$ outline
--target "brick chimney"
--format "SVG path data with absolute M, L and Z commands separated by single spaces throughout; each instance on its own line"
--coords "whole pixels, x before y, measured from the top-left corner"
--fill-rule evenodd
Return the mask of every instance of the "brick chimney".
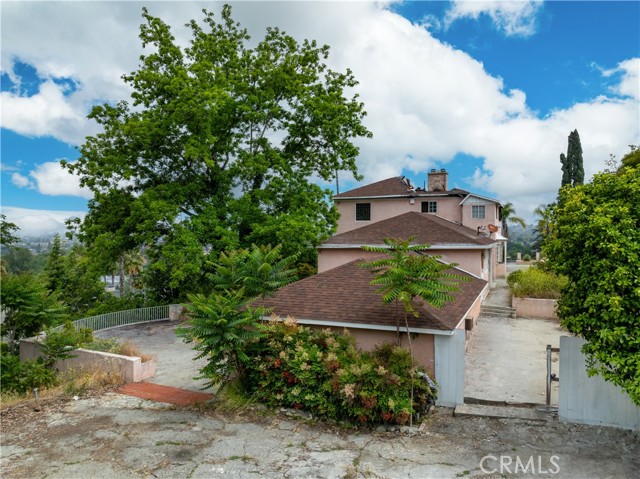
M 432 169 L 428 174 L 428 186 L 427 191 L 447 191 L 447 186 L 448 174 L 445 169 L 441 169 L 438 172 L 436 169 Z

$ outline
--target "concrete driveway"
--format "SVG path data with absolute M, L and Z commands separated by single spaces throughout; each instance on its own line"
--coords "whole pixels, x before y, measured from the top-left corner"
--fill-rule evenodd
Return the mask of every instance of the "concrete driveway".
M 508 318 L 483 313 L 474 329 L 467 347 L 465 359 L 465 397 L 495 401 L 546 404 L 546 344 L 558 349 L 560 336 L 569 334 L 560 327 L 558 321 L 539 319 L 517 318 Z M 510 306 L 511 295 L 504 280 L 499 280 L 484 304 L 499 306 Z M 553 382 L 551 404 L 557 405 L 558 382 Z M 558 373 L 558 354 L 552 353 L 552 372 Z
M 129 340 L 139 347 L 140 352 L 156 355 L 157 361 L 157 367 L 156 376 L 147 382 L 196 391 L 202 391 L 206 381 L 193 379 L 207 362 L 203 359 L 194 362 L 196 353 L 192 348 L 192 344 L 187 344 L 174 333 L 181 321 L 161 321 L 157 322 L 145 323 L 94 332 L 95 338 L 116 338 L 122 340 Z

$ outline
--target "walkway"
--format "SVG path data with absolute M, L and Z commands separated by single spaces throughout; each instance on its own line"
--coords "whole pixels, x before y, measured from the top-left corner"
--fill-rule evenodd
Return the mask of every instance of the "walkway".
M 465 397 L 494 401 L 504 401 L 514 403 L 529 403 L 544 404 L 546 391 L 546 345 L 550 344 L 554 347 L 559 347 L 559 337 L 565 333 L 556 321 L 540 319 L 507 318 L 485 313 L 480 317 L 468 343 L 465 361 Z M 491 292 L 483 304 L 495 306 L 510 306 L 511 295 L 505 280 L 498 280 L 495 288 Z M 552 404 L 557 404 L 557 382 L 552 393 Z M 557 355 L 554 355 L 552 367 L 555 373 L 558 369 Z
M 168 386 L 164 386 L 145 382 L 130 383 L 118 389 L 117 392 L 126 395 L 159 402 L 185 406 L 203 403 L 212 399 L 214 395 L 204 393 L 191 391 Z

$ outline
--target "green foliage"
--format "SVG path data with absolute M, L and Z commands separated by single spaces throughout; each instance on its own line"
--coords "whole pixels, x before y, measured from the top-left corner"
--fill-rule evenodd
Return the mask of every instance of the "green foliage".
M 2 311 L 5 315 L 4 320 L 0 326 L 0 334 L 8 337 L 9 348 L 13 351 L 16 342 L 22 338 L 36 335 L 46 327 L 53 326 L 61 323 L 67 316 L 66 308 L 58 299 L 56 294 L 50 293 L 38 277 L 28 274 L 17 275 L 7 274 L 1 276 L 2 295 L 0 297 Z
M 128 293 L 123 297 L 119 297 L 109 294 L 108 294 L 91 308 L 86 311 L 84 315 L 86 317 L 126 310 L 135 309 L 159 305 L 159 304 L 145 297 L 145 295 L 140 293 Z
M 533 266 L 526 269 L 515 271 L 508 276 L 507 281 L 514 296 L 519 297 L 524 297 L 550 299 L 559 299 L 562 288 L 566 286 L 568 279 L 564 276 L 559 276 L 551 272 L 544 271 L 536 266 Z
M 44 362 L 46 366 L 52 368 L 57 361 L 74 357 L 72 352 L 85 344 L 93 341 L 93 334 L 91 329 L 87 328 L 76 330 L 71 322 L 67 321 L 59 331 L 47 329 L 45 337 L 40 343 L 44 357 Z
M 247 367 L 247 391 L 259 400 L 271 406 L 281 406 L 307 410 L 323 418 L 360 423 L 380 423 L 384 422 L 406 424 L 413 412 L 424 411 L 436 394 L 419 374 L 411 374 L 417 367 L 412 361 L 407 350 L 389 345 L 380 346 L 370 353 L 357 350 L 353 338 L 345 334 L 335 334 L 328 330 L 313 330 L 299 326 L 289 318 L 283 322 L 275 321 L 262 327 L 262 336 L 250 343 L 246 353 L 252 358 Z M 414 410 L 411 406 L 410 393 L 412 386 L 415 390 Z
M 47 367 L 44 362 L 40 360 L 26 361 L 21 362 L 18 356 L 11 354 L 2 353 L 0 357 L 0 380 L 2 387 L 2 392 L 12 392 L 20 394 L 30 393 L 34 388 L 42 388 L 54 386 L 57 381 L 55 372 Z
M 14 233 L 20 229 L 13 223 L 6 221 L 6 217 L 4 214 L 0 214 L 0 245 L 5 246 L 10 246 L 16 244 L 20 240 Z
M 89 116 L 103 128 L 99 134 L 87 138 L 77 162 L 63 164 L 96 194 L 83 223 L 77 222 L 79 238 L 92 248 L 106 270 L 124 252 L 144 247 L 151 260 L 145 279 L 155 298 L 167 301 L 183 297 L 187 292 L 205 292 L 206 253 L 248 247 L 252 244 L 281 244 L 285 257 L 300 253 L 300 261 L 314 263 L 315 247 L 335 229 L 338 214 L 330 199 L 330 191 L 318 187 L 311 179 L 331 180 L 342 170 L 358 177 L 355 161 L 359 153 L 353 139 L 372 136 L 363 125 L 364 109 L 356 96 L 346 96 L 358 84 L 350 71 L 334 72 L 325 65 L 330 49 L 310 41 L 299 42 L 276 28 L 268 28 L 264 40 L 253 42 L 245 30 L 232 19 L 230 6 L 223 7 L 220 20 L 205 10 L 203 22 L 189 21 L 192 38 L 187 48 L 175 40 L 168 25 L 143 9 L 144 24 L 139 29 L 144 50 L 139 69 L 123 77 L 132 91 L 132 101 L 95 106 Z
M 562 325 L 573 333 L 586 339 L 587 343 L 583 349 L 590 362 L 590 372 L 601 374 L 603 378 L 624 388 L 636 404 L 640 403 L 640 168 L 627 165 L 614 172 L 596 174 L 589 184 L 561 190 L 559 203 L 555 211 L 553 235 L 546 241 L 545 250 L 552 268 L 569 279 L 558 304 L 558 312 Z
M 244 368 L 249 359 L 245 351 L 247 343 L 259 336 L 258 324 L 267 312 L 263 307 L 254 308 L 248 307 L 245 292 L 241 289 L 235 292 L 229 291 L 215 292 L 208 296 L 199 295 L 189 295 L 189 302 L 186 306 L 186 313 L 189 318 L 185 326 L 179 328 L 176 333 L 188 343 L 194 343 L 194 348 L 198 353 L 194 360 L 205 358 L 208 362 L 200 371 L 199 379 L 208 379 L 207 387 L 225 383 L 235 374 L 244 379 Z
M 46 256 L 42 253 L 34 255 L 28 248 L 16 246 L 13 246 L 8 248 L 2 248 L 1 252 L 2 258 L 2 262 L 6 272 L 10 273 L 19 274 L 27 273 L 38 274 L 43 270 L 46 260 Z
M 584 184 L 583 153 L 579 135 L 577 130 L 573 130 L 568 137 L 568 146 L 567 155 L 560 154 L 561 167 L 563 172 L 561 183 L 562 188 L 566 185 L 572 187 Z
M 364 251 L 386 253 L 388 257 L 360 264 L 364 268 L 370 269 L 375 276 L 371 284 L 381 286 L 378 290 L 384 303 L 388 304 L 399 301 L 408 313 L 415 314 L 413 299 L 418 298 L 435 307 L 441 307 L 447 302 L 455 299 L 450 293 L 455 292 L 459 281 L 467 281 L 466 277 L 444 272 L 457 265 L 438 262 L 439 257 L 420 253 L 429 249 L 430 245 L 411 245 L 412 237 L 406 240 L 390 239 L 383 240 L 388 247 L 363 246 Z
M 501 217 L 503 228 L 503 232 L 508 236 L 508 223 L 520 225 L 523 229 L 526 229 L 526 224 L 524 219 L 520 217 L 516 216 L 516 212 L 515 208 L 511 202 L 507 202 L 502 206 L 501 211 Z
M 296 270 L 292 267 L 296 260 L 297 255 L 281 258 L 282 245 L 278 245 L 273 248 L 269 245 L 265 246 L 252 245 L 251 249 L 243 249 L 221 254 L 215 267 L 215 272 L 207 276 L 217 290 L 223 290 L 235 292 L 242 290 L 247 300 L 261 296 L 263 297 L 296 280 Z
M 524 261 L 531 261 L 532 258 L 531 257 L 529 254 L 525 254 L 525 256 L 524 254 L 522 258 L 523 260 Z

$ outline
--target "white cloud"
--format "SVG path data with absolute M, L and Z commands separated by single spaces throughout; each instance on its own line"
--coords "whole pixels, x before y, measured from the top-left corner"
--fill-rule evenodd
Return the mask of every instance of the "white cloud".
M 486 1 L 480 0 L 455 0 L 447 12 L 444 23 L 446 28 L 457 20 L 466 18 L 477 19 L 482 15 L 486 15 L 490 17 L 495 27 L 508 36 L 528 37 L 536 33 L 537 26 L 536 22 L 538 13 L 544 3 L 539 0 L 530 1 L 526 0 L 499 1 L 491 0 Z
M 611 87 L 611 91 L 619 95 L 628 96 L 637 100 L 640 99 L 640 57 L 620 62 L 616 68 L 602 71 L 603 76 L 610 77 L 619 73 L 620 77 L 620 82 Z
M 70 173 L 69 171 L 63 168 L 59 161 L 42 163 L 29 173 L 29 174 L 35 181 L 38 192 L 45 195 L 58 196 L 62 195 L 77 196 L 88 199 L 92 198 L 93 195 L 89 189 L 85 187 L 81 187 L 79 177 Z
M 11 176 L 11 180 L 14 185 L 20 188 L 33 188 L 34 186 L 32 182 L 26 177 L 20 174 L 21 173 L 14 172 Z
M 6 220 L 17 225 L 21 229 L 17 233 L 19 237 L 42 236 L 58 233 L 63 233 L 66 231 L 65 220 L 75 217 L 83 218 L 86 213 L 81 211 L 62 211 L 31 209 L 8 206 L 2 206 L 2 214 L 6 215 Z
M 235 2 L 234 18 L 247 28 L 255 40 L 262 37 L 266 27 L 276 25 L 298 39 L 311 38 L 331 45 L 330 66 L 338 71 L 350 67 L 360 83 L 356 89 L 368 113 L 364 123 L 374 132 L 374 139 L 360 141 L 359 169 L 368 182 L 399 174 L 404 167 L 416 173 L 447 163 L 459 152 L 485 159 L 474 180 L 490 189 L 497 197 L 514 203 L 520 216 L 529 217 L 536 205 L 554 200 L 560 180 L 559 153 L 567 150 L 567 134 L 577 128 L 581 136 L 587 177 L 603 167 L 610 154 L 621 156 L 640 136 L 638 81 L 639 58 L 623 60 L 608 76 L 615 82 L 612 98 L 598 97 L 540 118 L 528 108 L 525 92 L 517 90 L 506 91 L 502 79 L 487 73 L 481 61 L 434 38 L 427 29 L 385 9 L 383 4 L 360 2 Z M 14 57 L 34 65 L 42 77 L 69 76 L 80 86 L 75 92 L 65 95 L 60 86 L 46 81 L 34 100 L 9 97 L 18 116 L 23 105 L 28 110 L 14 128 L 30 128 L 31 134 L 49 134 L 76 144 L 95 127 L 82 119 L 93 103 L 124 99 L 130 92 L 119 76 L 136 68 L 141 50 L 137 36 L 141 4 L 130 2 L 11 2 L 3 4 L 2 37 L 2 69 L 10 72 Z M 506 34 L 523 35 L 533 32 L 540 2 L 456 2 L 449 14 L 448 21 L 487 14 Z M 219 9 L 221 4 L 154 2 L 149 5 L 150 12 L 171 24 L 179 43 L 186 44 L 189 37 L 183 25 L 189 18 L 202 19 L 201 7 Z M 75 177 L 64 177 L 58 165 L 46 163 L 33 171 L 38 190 L 47 194 L 74 194 L 89 198 L 89 193 L 80 189 Z M 52 111 L 42 108 L 38 102 L 47 99 Z M 341 184 L 350 180 L 341 174 Z

